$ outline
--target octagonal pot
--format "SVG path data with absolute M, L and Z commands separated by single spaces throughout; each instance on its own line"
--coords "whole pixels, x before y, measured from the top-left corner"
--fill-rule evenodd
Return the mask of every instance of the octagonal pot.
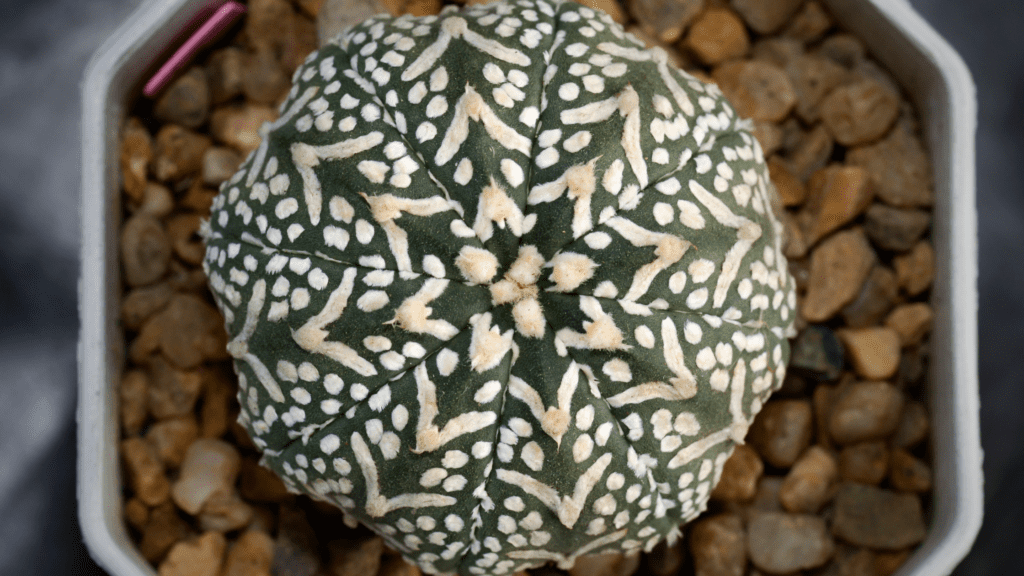
M 933 427 L 931 436 L 934 472 L 930 525 L 927 538 L 898 572 L 899 576 L 930 576 L 950 573 L 970 549 L 981 523 L 983 500 L 978 408 L 977 355 L 977 258 L 974 145 L 976 106 L 973 82 L 963 61 L 906 2 L 889 0 L 822 0 L 839 24 L 863 40 L 873 56 L 897 77 L 917 108 L 932 162 L 935 197 L 932 237 L 937 265 L 930 303 L 935 311 L 927 394 Z M 129 537 L 122 513 L 122 482 L 119 469 L 117 385 L 124 365 L 124 348 L 118 320 L 120 293 L 118 251 L 120 216 L 118 137 L 129 107 L 162 59 L 195 27 L 195 19 L 220 4 L 217 0 L 146 0 L 97 52 L 88 66 L 82 87 L 82 245 L 81 249 L 78 438 L 78 513 L 86 543 L 95 561 L 113 576 L 155 575 Z

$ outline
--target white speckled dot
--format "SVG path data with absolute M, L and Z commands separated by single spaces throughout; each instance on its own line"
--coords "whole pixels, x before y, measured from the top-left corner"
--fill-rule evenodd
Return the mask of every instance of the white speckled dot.
M 360 219 L 356 221 L 355 229 L 356 227 L 356 239 L 362 244 L 367 244 L 372 240 L 375 231 L 372 225 L 364 219 Z
M 621 62 L 617 62 L 606 66 L 601 69 L 602 74 L 610 78 L 615 78 L 623 76 L 627 72 L 628 68 L 626 64 Z
M 666 203 L 658 202 L 653 208 L 653 215 L 656 222 L 663 226 L 665 226 L 672 222 L 674 218 L 674 212 L 672 206 Z
M 706 347 L 701 349 L 696 356 L 696 363 L 698 368 L 705 371 L 712 369 L 716 363 L 716 359 L 714 353 L 710 347 Z
M 364 385 L 360 383 L 355 383 L 350 388 L 350 394 L 353 400 L 360 401 L 366 398 L 369 392 L 368 388 Z
M 679 219 L 682 224 L 692 229 L 698 230 L 703 229 L 705 225 L 705 221 L 699 207 L 692 202 L 685 200 L 680 200 L 676 203 L 680 211 Z
M 291 307 L 296 310 L 301 310 L 308 306 L 310 300 L 308 291 L 304 288 L 297 288 L 292 291 L 290 301 Z
M 680 294 L 685 287 L 687 280 L 686 272 L 678 271 L 670 276 L 669 281 L 669 287 L 673 294 Z
M 562 100 L 571 101 L 575 100 L 579 95 L 579 86 L 575 83 L 569 82 L 561 85 L 558 90 L 558 95 Z
M 302 405 L 308 405 L 311 401 L 311 396 L 308 391 L 303 388 L 297 387 L 292 389 L 289 393 L 293 400 Z
M 590 143 L 592 136 L 590 131 L 585 130 L 577 132 L 565 140 L 563 144 L 564 149 L 570 153 L 574 153 L 578 152 L 584 148 Z
M 655 338 L 651 329 L 646 326 L 641 325 L 636 328 L 634 332 L 635 337 L 638 343 L 645 348 L 652 349 L 655 344 Z
M 693 281 L 697 283 L 702 283 L 708 280 L 715 270 L 715 264 L 709 260 L 701 258 L 690 263 L 688 270 Z
M 705 305 L 708 299 L 708 290 L 705 286 L 692 292 L 687 296 L 686 305 L 691 309 L 696 309 Z
M 519 186 L 525 181 L 525 176 L 522 169 L 519 164 L 512 160 L 507 158 L 500 161 L 500 170 L 507 181 L 513 186 Z
M 540 168 L 547 168 L 556 164 L 559 159 L 559 154 L 557 149 L 553 147 L 545 148 L 536 156 L 536 165 Z

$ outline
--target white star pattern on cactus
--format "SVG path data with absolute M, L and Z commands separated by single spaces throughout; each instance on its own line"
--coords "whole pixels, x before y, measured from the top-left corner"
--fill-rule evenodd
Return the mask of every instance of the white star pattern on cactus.
M 444 11 L 439 17 L 376 17 L 345 31 L 299 67 L 279 120 L 260 129 L 264 140 L 220 191 L 212 206 L 204 268 L 227 324 L 242 394 L 240 421 L 289 489 L 335 505 L 364 523 L 427 573 L 508 574 L 552 560 L 567 568 L 582 554 L 650 549 L 703 510 L 728 455 L 785 372 L 796 294 L 781 251 L 781 227 L 772 213 L 767 172 L 759 145 L 717 89 L 669 66 L 664 51 L 647 49 L 604 14 L 567 1 L 523 0 Z

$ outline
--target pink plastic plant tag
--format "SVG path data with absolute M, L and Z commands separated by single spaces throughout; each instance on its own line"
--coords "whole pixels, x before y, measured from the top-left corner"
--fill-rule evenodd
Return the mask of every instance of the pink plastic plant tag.
M 152 98 L 162 90 L 172 78 L 190 62 L 201 49 L 212 42 L 246 12 L 246 7 L 238 2 L 228 1 L 215 10 L 198 28 L 173 54 L 144 85 L 143 94 L 147 97 Z

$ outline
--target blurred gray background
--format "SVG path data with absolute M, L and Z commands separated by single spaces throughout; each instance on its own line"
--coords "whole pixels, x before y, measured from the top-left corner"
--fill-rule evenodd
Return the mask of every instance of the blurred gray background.
M 141 3 L 137 0 L 0 0 L 0 271 L 0 574 L 102 574 L 83 546 L 76 516 L 75 485 L 75 444 L 77 301 L 80 178 L 79 85 L 86 62 L 103 40 Z M 985 523 L 970 555 L 954 573 L 961 576 L 1021 574 L 1024 514 L 1024 372 L 1020 364 L 1024 352 L 1024 191 L 1022 185 L 1024 138 L 1024 3 L 1014 0 L 911 0 L 912 5 L 959 51 L 971 69 L 978 89 L 977 182 L 980 252 L 980 351 L 981 422 L 985 456 Z

